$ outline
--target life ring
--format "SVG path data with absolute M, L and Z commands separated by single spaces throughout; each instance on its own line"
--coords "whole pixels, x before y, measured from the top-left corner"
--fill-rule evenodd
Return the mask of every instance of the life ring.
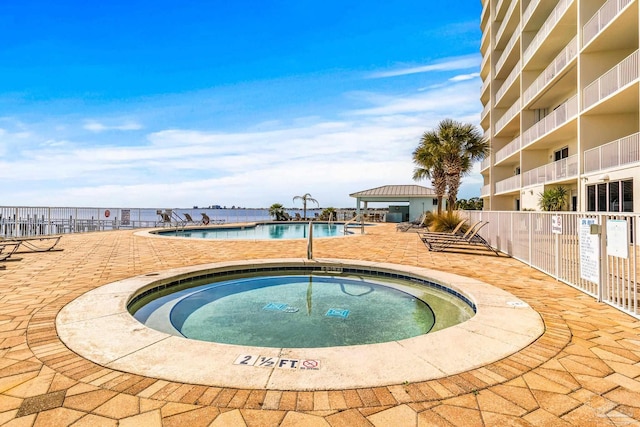
M 105 210 L 104 214 L 107 219 L 110 215 L 110 211 L 109 210 Z

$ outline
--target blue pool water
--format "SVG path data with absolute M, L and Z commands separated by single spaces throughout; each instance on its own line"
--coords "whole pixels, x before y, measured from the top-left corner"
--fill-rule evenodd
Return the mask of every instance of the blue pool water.
M 187 228 L 183 230 L 164 230 L 156 233 L 165 236 L 173 236 L 193 238 L 214 239 L 288 239 L 308 238 L 309 223 L 294 222 L 292 223 L 270 223 L 258 224 L 254 226 L 236 227 L 212 228 Z M 343 224 L 333 223 L 313 223 L 313 237 L 317 238 L 341 236 L 345 234 Z
M 220 343 L 283 348 L 310 348 L 367 344 L 400 340 L 425 334 L 434 329 L 441 329 L 468 319 L 474 314 L 471 308 L 446 292 L 410 284 L 399 285 L 360 276 L 308 275 L 287 275 L 244 277 L 213 283 L 208 283 L 170 293 L 166 289 L 147 296 L 130 309 L 135 318 L 149 327 L 168 333 L 193 339 Z

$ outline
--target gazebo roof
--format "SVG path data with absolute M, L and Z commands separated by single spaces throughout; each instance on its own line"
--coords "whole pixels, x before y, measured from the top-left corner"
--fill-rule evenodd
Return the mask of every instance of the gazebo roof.
M 423 198 L 428 197 L 435 197 L 436 195 L 435 191 L 431 188 L 417 185 L 387 185 L 350 194 L 351 197 L 359 198 L 382 199 L 392 200 L 399 199 Z

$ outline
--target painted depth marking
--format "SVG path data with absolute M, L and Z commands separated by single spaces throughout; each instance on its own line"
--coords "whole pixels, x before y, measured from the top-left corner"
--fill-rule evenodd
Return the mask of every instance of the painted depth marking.
M 243 354 L 237 357 L 234 362 L 235 365 L 239 365 L 274 368 L 298 370 L 320 370 L 320 360 L 308 359 L 293 359 L 273 357 L 263 356 L 259 356 Z

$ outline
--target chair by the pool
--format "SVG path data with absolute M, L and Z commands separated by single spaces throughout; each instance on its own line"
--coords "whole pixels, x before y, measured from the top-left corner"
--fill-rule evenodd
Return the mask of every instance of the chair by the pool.
M 184 225 L 197 225 L 201 223 L 194 221 L 190 214 L 188 213 L 184 213 L 186 224 Z
M 45 252 L 63 250 L 56 247 L 62 236 L 58 235 L 59 236 L 45 236 L 23 237 L 18 237 L 0 238 L 0 243 L 9 242 L 17 242 L 21 243 L 18 252 L 24 253 L 25 252 Z
M 396 225 L 396 231 L 403 231 L 403 232 L 407 231 L 412 228 L 422 228 L 424 225 L 426 221 L 427 217 L 427 212 L 424 212 L 423 214 L 419 216 L 416 220 L 407 222 L 403 222 Z
M 22 243 L 21 241 L 5 241 L 0 241 L 0 262 L 11 261 L 19 261 L 21 258 L 16 258 L 10 259 L 18 250 Z
M 202 224 L 207 225 L 211 222 L 210 217 L 205 213 L 201 213 L 202 217 Z
M 479 233 L 482 228 L 488 224 L 488 222 L 481 221 L 471 227 L 464 235 L 452 234 L 445 236 L 437 236 L 423 237 L 423 241 L 427 246 L 430 251 L 437 252 L 452 248 L 463 249 L 470 247 L 483 247 L 493 251 L 497 256 L 500 253 L 488 243 Z
M 423 240 L 430 237 L 434 239 L 442 236 L 446 237 L 450 235 L 464 234 L 463 229 L 464 224 L 468 221 L 466 218 L 459 222 L 453 230 L 444 232 L 428 231 L 422 233 L 422 238 Z M 479 223 L 474 223 L 470 228 L 474 227 Z

